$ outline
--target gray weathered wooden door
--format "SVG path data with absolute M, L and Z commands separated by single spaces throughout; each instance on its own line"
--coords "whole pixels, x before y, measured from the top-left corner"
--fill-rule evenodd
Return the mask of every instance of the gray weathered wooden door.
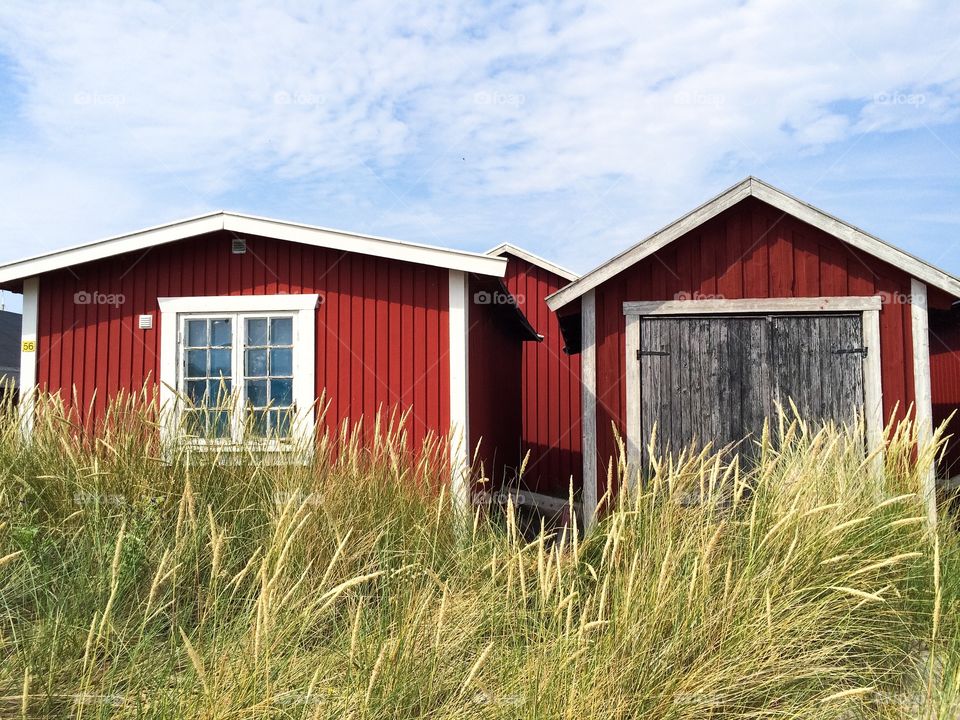
M 777 401 L 787 407 L 791 397 L 805 420 L 849 422 L 863 409 L 863 358 L 861 317 L 857 315 L 779 315 L 763 316 L 643 317 L 640 325 L 641 413 L 644 453 L 653 427 L 657 426 L 657 451 L 675 451 L 691 445 L 701 447 L 709 441 L 717 448 L 760 435 L 765 418 L 774 416 Z
M 775 377 L 776 400 L 787 408 L 788 399 L 792 399 L 802 417 L 814 421 L 850 422 L 856 414 L 862 413 L 864 404 L 863 369 L 864 354 L 861 316 L 828 315 L 824 316 L 776 316 L 772 318 L 772 367 Z

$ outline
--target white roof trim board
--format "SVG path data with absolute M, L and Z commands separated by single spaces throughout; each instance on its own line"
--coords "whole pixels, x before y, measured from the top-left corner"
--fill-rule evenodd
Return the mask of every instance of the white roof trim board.
M 504 277 L 507 263 L 505 259 L 482 254 L 412 243 L 403 241 L 224 211 L 220 211 L 104 239 L 0 265 L 0 283 L 7 283 L 81 263 L 89 262 L 129 252 L 133 252 L 211 232 L 224 230 L 243 235 L 255 235 L 305 244 L 497 277 Z
M 689 213 L 606 262 L 569 285 L 548 296 L 547 305 L 555 311 L 633 265 L 660 250 L 689 231 L 694 229 L 746 198 L 752 196 L 829 234 L 859 250 L 886 262 L 914 277 L 955 297 L 960 297 L 960 281 L 952 275 L 810 205 L 754 177 L 749 177 Z
M 569 281 L 577 280 L 580 276 L 575 273 L 544 258 L 509 243 L 503 243 L 487 251 L 486 255 L 490 256 L 499 257 L 505 254 L 510 254 L 522 259 L 531 264 L 535 265 Z

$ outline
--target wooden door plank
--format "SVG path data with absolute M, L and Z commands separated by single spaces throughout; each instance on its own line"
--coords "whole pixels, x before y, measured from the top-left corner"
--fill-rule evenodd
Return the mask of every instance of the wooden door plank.
M 682 357 L 685 350 L 681 333 L 681 321 L 671 318 L 663 328 L 669 334 L 671 351 L 669 362 L 672 382 L 669 401 L 670 406 L 671 428 L 669 439 L 669 452 L 674 453 L 680 452 L 679 441 L 683 434 L 683 401 L 682 388 L 685 382 L 683 375 Z
M 641 367 L 641 401 L 642 407 L 641 418 L 642 436 L 641 445 L 645 464 L 649 463 L 649 457 L 646 449 L 650 433 L 656 428 L 658 435 L 661 431 L 659 425 L 662 403 L 661 399 L 663 391 L 660 369 L 661 363 L 657 362 L 657 358 L 642 354 L 638 361 Z M 655 349 L 658 344 L 657 339 L 661 323 L 655 320 L 642 319 L 640 327 L 641 337 L 640 348 L 641 354 Z

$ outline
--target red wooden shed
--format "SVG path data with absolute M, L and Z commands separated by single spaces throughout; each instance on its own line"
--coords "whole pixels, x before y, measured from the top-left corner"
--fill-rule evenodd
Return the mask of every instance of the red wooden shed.
M 504 283 L 521 310 L 542 338 L 541 343 L 525 343 L 522 348 L 521 407 L 521 453 L 530 455 L 516 494 L 518 502 L 534 506 L 547 513 L 560 510 L 568 496 L 571 479 L 579 486 L 582 468 L 580 414 L 580 356 L 567 352 L 560 326 L 560 317 L 547 307 L 546 297 L 578 278 L 577 274 L 550 261 L 509 243 L 504 243 L 488 251 L 488 255 L 506 258 L 508 262 Z
M 175 414 L 175 432 L 193 435 L 197 444 L 231 444 L 252 439 L 280 450 L 295 436 L 325 430 L 335 434 L 343 422 L 352 424 L 393 409 L 408 413 L 408 438 L 415 447 L 429 434 L 450 435 L 454 490 L 464 503 L 468 494 L 462 475 L 481 436 L 482 457 L 493 475 L 520 464 L 520 370 L 524 342 L 540 340 L 515 303 L 486 303 L 485 297 L 508 293 L 502 281 L 508 262 L 501 258 L 226 212 L 217 212 L 0 266 L 0 287 L 24 294 L 21 384 L 29 407 L 31 387 L 58 394 L 87 421 L 95 421 L 119 390 L 138 391 L 146 384 L 156 388 L 162 406 Z M 224 388 L 244 398 L 240 409 L 223 409 Z M 319 429 L 315 401 L 323 395 L 329 404 Z
M 947 312 L 960 295 L 960 280 L 751 176 L 552 295 L 546 300 L 553 311 L 579 315 L 579 323 L 565 325 L 569 341 L 581 354 L 583 506 L 589 522 L 606 490 L 607 465 L 616 454 L 614 429 L 626 440 L 630 471 L 640 466 L 654 427 L 662 450 L 711 441 L 720 446 L 756 434 L 777 403 L 793 399 L 805 416 L 846 421 L 858 413 L 865 421 L 868 443 L 881 444 L 884 422 L 914 413 L 925 439 L 932 433 L 933 407 L 956 406 L 957 397 L 932 396 L 928 309 Z M 936 364 L 941 375 L 956 371 L 952 353 Z M 934 389 L 947 389 L 945 377 Z M 932 503 L 932 481 L 926 490 Z

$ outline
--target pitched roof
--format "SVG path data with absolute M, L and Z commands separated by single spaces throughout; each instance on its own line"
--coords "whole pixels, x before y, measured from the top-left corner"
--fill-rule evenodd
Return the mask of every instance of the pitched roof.
M 535 254 L 509 243 L 502 243 L 488 251 L 486 255 L 497 257 L 509 254 L 524 260 L 529 263 L 547 270 L 552 273 L 560 277 L 570 281 L 578 279 L 579 275 L 569 270 Z
M 918 279 L 955 297 L 960 297 L 960 279 L 944 271 L 754 177 L 749 177 L 596 268 L 569 285 L 548 296 L 547 305 L 555 311 L 643 259 L 653 254 L 692 230 L 748 197 L 754 197 L 825 232 L 830 235 L 866 253 L 891 264 Z
M 97 260 L 132 251 L 137 251 L 207 233 L 223 230 L 241 235 L 256 235 L 323 247 L 498 277 L 505 275 L 506 263 L 504 259 L 483 254 L 438 247 L 225 211 L 219 211 L 82 244 L 0 265 L 0 285 L 10 286 L 25 278 L 81 263 Z

